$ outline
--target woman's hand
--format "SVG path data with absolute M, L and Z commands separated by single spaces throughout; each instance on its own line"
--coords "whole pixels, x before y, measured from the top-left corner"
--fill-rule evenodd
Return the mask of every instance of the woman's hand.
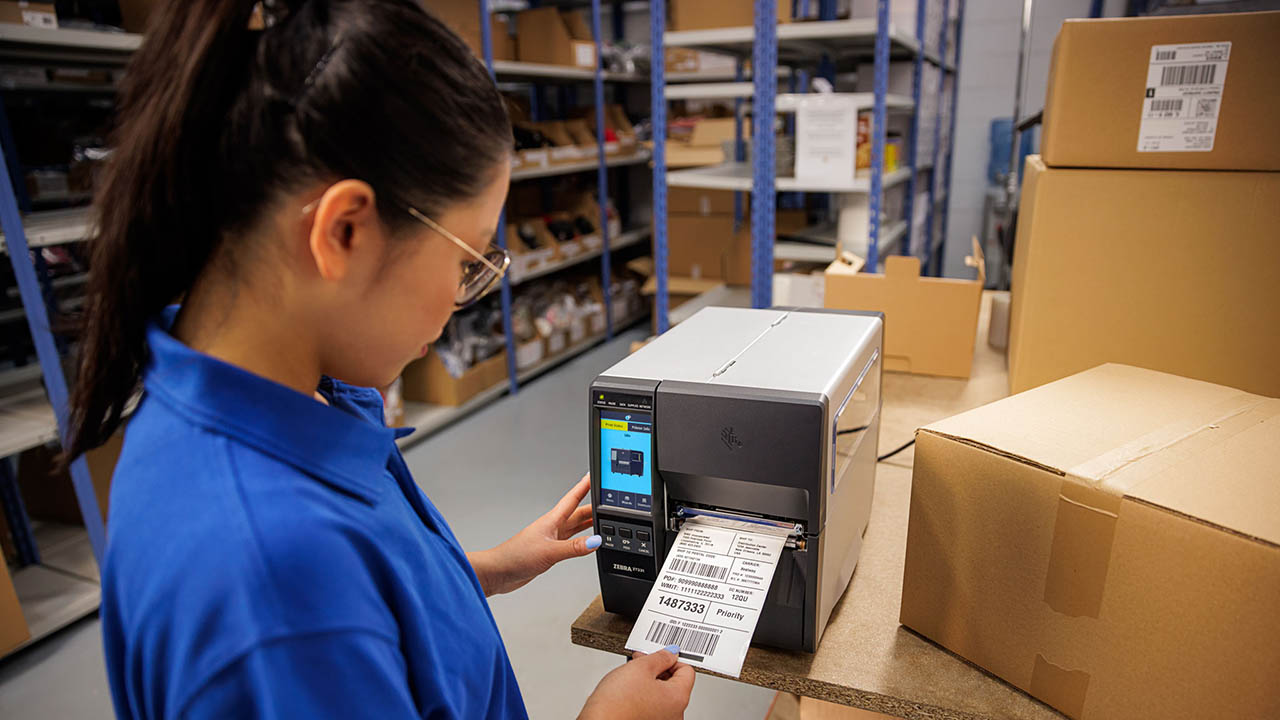
M 649 655 L 636 652 L 632 661 L 608 673 L 589 697 L 578 720 L 626 720 L 631 719 L 674 720 L 682 717 L 688 704 L 694 683 L 695 673 L 691 666 L 678 662 L 678 647 L 673 646 Z
M 468 557 L 487 596 L 510 592 L 521 587 L 562 560 L 589 554 L 602 543 L 598 535 L 573 537 L 592 526 L 591 504 L 578 506 L 590 489 L 590 480 L 587 474 L 552 509 L 509 540 L 490 550 L 469 553 Z

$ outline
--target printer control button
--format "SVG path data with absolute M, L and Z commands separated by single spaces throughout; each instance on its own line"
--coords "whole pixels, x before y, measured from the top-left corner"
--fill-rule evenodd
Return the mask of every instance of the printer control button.
M 603 546 L 607 548 L 613 549 L 617 549 L 617 537 L 614 535 L 603 535 Z
M 614 526 L 606 524 L 600 524 L 600 530 L 602 535 L 612 535 L 616 532 Z
M 636 494 L 635 498 L 636 504 L 636 508 L 640 510 L 651 510 L 651 495 Z
M 643 542 L 643 541 L 638 544 L 637 552 L 647 555 L 653 555 L 652 550 L 649 542 Z
M 631 538 L 633 534 L 631 528 L 625 527 L 619 527 L 618 533 L 621 537 L 626 538 Z
M 635 550 L 634 543 L 632 540 L 624 537 L 619 540 L 621 550 L 630 552 Z
M 614 505 L 618 504 L 617 494 L 616 491 L 610 490 L 603 490 L 602 495 L 602 503 Z
M 626 508 L 635 508 L 635 495 L 632 493 L 623 492 L 619 494 L 619 506 Z
M 651 535 L 649 531 L 645 530 L 637 530 L 635 534 L 636 539 L 641 540 L 639 541 L 647 542 L 651 540 Z

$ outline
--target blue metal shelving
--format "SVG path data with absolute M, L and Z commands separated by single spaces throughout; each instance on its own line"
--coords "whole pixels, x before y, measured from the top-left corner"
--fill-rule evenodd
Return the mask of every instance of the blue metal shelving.
M 775 0 L 755 0 L 753 27 L 677 33 L 679 45 L 746 56 L 749 51 L 753 59 L 753 146 L 751 155 L 752 305 L 763 308 L 771 303 L 776 187 L 774 163 L 775 151 L 772 123 L 777 97 L 776 74 L 759 70 L 777 67 L 780 54 L 780 35 L 797 41 L 784 60 L 804 82 L 808 68 L 800 69 L 796 49 L 802 47 L 803 60 L 815 60 L 814 74 L 834 81 L 835 63 L 856 56 L 872 56 L 874 69 L 867 270 L 877 271 L 880 260 L 880 240 L 888 235 L 880 217 L 887 177 L 883 171 L 888 109 L 889 58 L 910 55 L 914 63 L 912 132 L 907 152 L 911 173 L 904 205 L 907 238 L 911 235 L 916 189 L 927 171 L 933 179 L 942 171 L 949 186 L 949 148 L 942 161 L 936 157 L 941 151 L 935 137 L 933 162 L 926 168 L 919 166 L 919 136 L 921 124 L 922 70 L 926 62 L 940 69 L 940 75 L 955 74 L 945 59 L 949 4 L 943 6 L 941 53 L 936 57 L 926 49 L 928 0 L 916 0 L 916 28 L 909 38 L 890 26 L 889 0 L 878 0 L 870 52 L 858 52 L 870 31 L 856 20 L 836 20 L 836 3 L 826 0 L 819 2 L 819 21 L 777 25 Z M 660 333 L 668 327 L 666 202 L 667 170 L 664 157 L 654 151 L 654 240 L 659 292 L 655 308 Z M 651 17 L 653 133 L 656 148 L 661 148 L 667 129 L 663 69 L 665 20 L 656 5 Z M 944 82 L 939 85 L 939 100 L 934 126 L 935 135 L 940 134 Z M 927 201 L 932 212 L 940 182 L 930 181 Z M 933 246 L 935 236 L 931 221 L 923 239 L 927 250 Z M 718 187 L 704 182 L 708 176 L 680 181 L 699 187 Z M 848 42 L 822 47 L 847 29 Z M 723 176 L 724 188 L 741 188 L 735 177 Z M 900 253 L 913 252 L 909 239 L 901 246 Z M 802 13 L 808 13 L 809 1 L 798 0 Z M 823 33 L 822 24 L 840 32 Z M 740 215 L 740 202 L 736 202 L 735 218 Z M 735 161 L 741 162 L 742 155 L 735 151 Z

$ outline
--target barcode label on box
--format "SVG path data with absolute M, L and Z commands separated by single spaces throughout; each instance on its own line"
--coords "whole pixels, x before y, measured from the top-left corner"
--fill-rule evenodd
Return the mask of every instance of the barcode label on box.
M 1207 152 L 1213 150 L 1227 71 L 1231 42 L 1178 45 L 1158 45 L 1151 48 L 1138 140 L 1138 152 Z
M 681 661 L 737 678 L 739 674 L 789 532 L 785 529 L 717 518 L 695 517 L 684 522 L 626 642 L 626 649 L 652 653 L 672 644 L 679 645 Z

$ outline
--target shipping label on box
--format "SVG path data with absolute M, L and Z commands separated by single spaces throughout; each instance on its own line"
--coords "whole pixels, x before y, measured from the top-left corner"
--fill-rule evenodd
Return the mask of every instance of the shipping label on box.
M 1207 152 L 1213 149 L 1231 49 L 1231 42 L 1180 45 L 1155 45 L 1151 51 L 1137 147 L 1139 152 Z

